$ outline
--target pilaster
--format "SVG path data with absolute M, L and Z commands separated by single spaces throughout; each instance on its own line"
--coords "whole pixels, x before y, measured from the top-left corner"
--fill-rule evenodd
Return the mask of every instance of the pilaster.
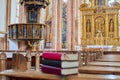
M 84 33 L 82 34 L 84 34 L 83 37 L 84 38 L 86 38 L 86 16 L 83 16 L 83 22 L 84 20 L 83 26 L 84 24 L 83 29 Z
M 95 29 L 94 24 L 94 16 L 92 14 L 92 23 L 91 21 L 92 25 L 92 38 L 94 38 L 95 32 L 93 31 L 95 31 L 94 27 Z
M 10 22 L 11 18 L 10 20 L 11 16 L 11 0 L 6 0 L 6 32 L 8 32 L 8 25 L 9 25 L 11 21 Z M 7 37 L 7 33 L 5 36 L 5 50 L 9 49 L 8 44 Z
M 52 0 L 52 4 L 53 2 L 52 7 L 52 13 L 53 11 L 52 16 L 53 14 L 52 21 L 52 36 L 53 34 L 52 39 L 53 37 L 52 42 L 52 46 L 53 44 L 52 48 L 56 50 L 57 50 L 57 41 L 58 43 L 57 38 L 58 38 L 57 35 L 57 21 L 58 23 L 57 18 L 57 4 L 58 6 L 57 1 L 59 0 Z
M 116 13 L 114 16 L 114 37 L 117 38 L 118 36 L 118 23 L 117 20 L 118 22 L 117 18 L 118 20 L 117 15 Z
M 67 5 L 67 46 L 68 50 L 71 50 L 71 37 L 72 39 L 71 30 L 71 26 L 72 28 L 71 23 L 72 23 L 71 18 L 71 0 L 68 0 Z
M 106 29 L 105 28 L 106 32 L 105 30 L 106 34 L 105 36 L 108 37 L 108 32 L 109 34 L 108 30 L 109 32 L 108 28 L 109 26 L 108 21 L 109 23 L 108 18 L 108 14 L 106 14 L 106 21 L 105 19 L 106 23 L 105 21 L 106 25 L 105 23 Z

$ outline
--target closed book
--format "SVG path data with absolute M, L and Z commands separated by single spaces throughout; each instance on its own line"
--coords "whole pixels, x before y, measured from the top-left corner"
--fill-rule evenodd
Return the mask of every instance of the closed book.
M 69 68 L 78 67 L 79 64 L 78 61 L 64 61 L 50 60 L 42 58 L 41 63 L 42 64 L 50 66 L 58 67 L 63 68 Z
M 74 68 L 68 68 L 66 69 L 54 67 L 53 66 L 41 65 L 41 68 L 42 72 L 52 74 L 61 75 L 65 75 L 78 74 L 78 67 Z
M 78 60 L 78 53 L 75 54 L 65 53 L 51 52 L 44 52 L 42 56 L 42 58 L 48 59 L 51 60 Z

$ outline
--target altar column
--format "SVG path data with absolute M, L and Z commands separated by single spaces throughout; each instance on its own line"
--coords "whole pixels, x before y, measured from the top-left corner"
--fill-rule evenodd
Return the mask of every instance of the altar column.
M 106 29 L 105 33 L 106 31 L 106 35 L 104 36 L 108 37 L 108 31 L 109 33 L 108 26 L 109 28 L 108 21 L 109 23 L 108 18 L 108 14 L 106 14 L 106 21 L 105 19 L 106 23 L 105 25 L 106 27 L 105 31 Z
M 83 19 L 83 26 L 84 24 L 83 33 L 83 38 L 87 39 L 86 38 L 86 16 L 84 14 Z
M 105 0 L 105 1 L 106 4 L 104 5 L 108 6 L 108 0 Z
M 94 38 L 95 31 L 93 30 L 95 30 L 94 21 L 94 16 L 92 14 L 92 38 Z
M 91 0 L 91 5 L 93 8 L 94 4 L 94 0 Z
M 117 14 L 115 14 L 114 17 L 114 37 L 117 38 L 118 36 L 118 19 L 117 21 L 118 17 L 117 19 Z

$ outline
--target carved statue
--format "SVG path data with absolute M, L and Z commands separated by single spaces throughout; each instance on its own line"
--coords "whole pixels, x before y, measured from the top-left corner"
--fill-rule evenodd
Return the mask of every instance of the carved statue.
M 103 45 L 104 43 L 104 41 L 103 36 L 101 31 L 99 30 L 96 37 L 96 45 Z
M 89 19 L 88 19 L 86 23 L 86 32 L 91 32 L 91 23 Z
M 114 32 L 114 23 L 112 18 L 109 23 L 109 32 Z
M 98 30 L 102 31 L 100 32 L 104 32 L 105 26 L 105 21 L 103 17 L 99 16 L 100 17 L 97 17 L 95 21 L 96 21 L 95 25 L 96 27 L 95 29 L 97 34 Z
M 33 30 L 33 36 L 38 36 L 39 34 L 39 28 L 38 27 L 34 27 Z

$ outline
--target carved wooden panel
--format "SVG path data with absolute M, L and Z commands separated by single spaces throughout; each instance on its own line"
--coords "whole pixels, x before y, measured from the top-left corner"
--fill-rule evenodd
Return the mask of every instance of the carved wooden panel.
M 34 25 L 33 28 L 33 38 L 35 39 L 39 39 L 39 27 L 40 29 L 39 25 Z
M 26 71 L 27 69 L 27 60 L 23 55 L 18 53 L 14 53 L 13 56 L 13 61 L 12 59 L 13 63 L 13 70 L 18 71 Z
M 21 26 L 22 25 L 18 25 L 18 39 L 23 39 L 23 28 L 24 30 L 23 25 Z
M 5 48 L 5 39 L 1 37 L 0 38 L 0 50 L 4 50 Z
M 5 53 L 1 53 L 0 56 L 0 71 L 6 70 L 6 62 L 7 58 Z
M 13 39 L 16 39 L 17 38 L 18 30 L 17 32 L 18 28 L 17 30 L 17 25 L 13 25 L 12 29 L 13 33 Z
M 32 38 L 33 33 L 32 35 L 33 31 L 32 33 L 33 30 L 32 29 L 32 25 L 27 25 L 27 38 L 33 39 Z

